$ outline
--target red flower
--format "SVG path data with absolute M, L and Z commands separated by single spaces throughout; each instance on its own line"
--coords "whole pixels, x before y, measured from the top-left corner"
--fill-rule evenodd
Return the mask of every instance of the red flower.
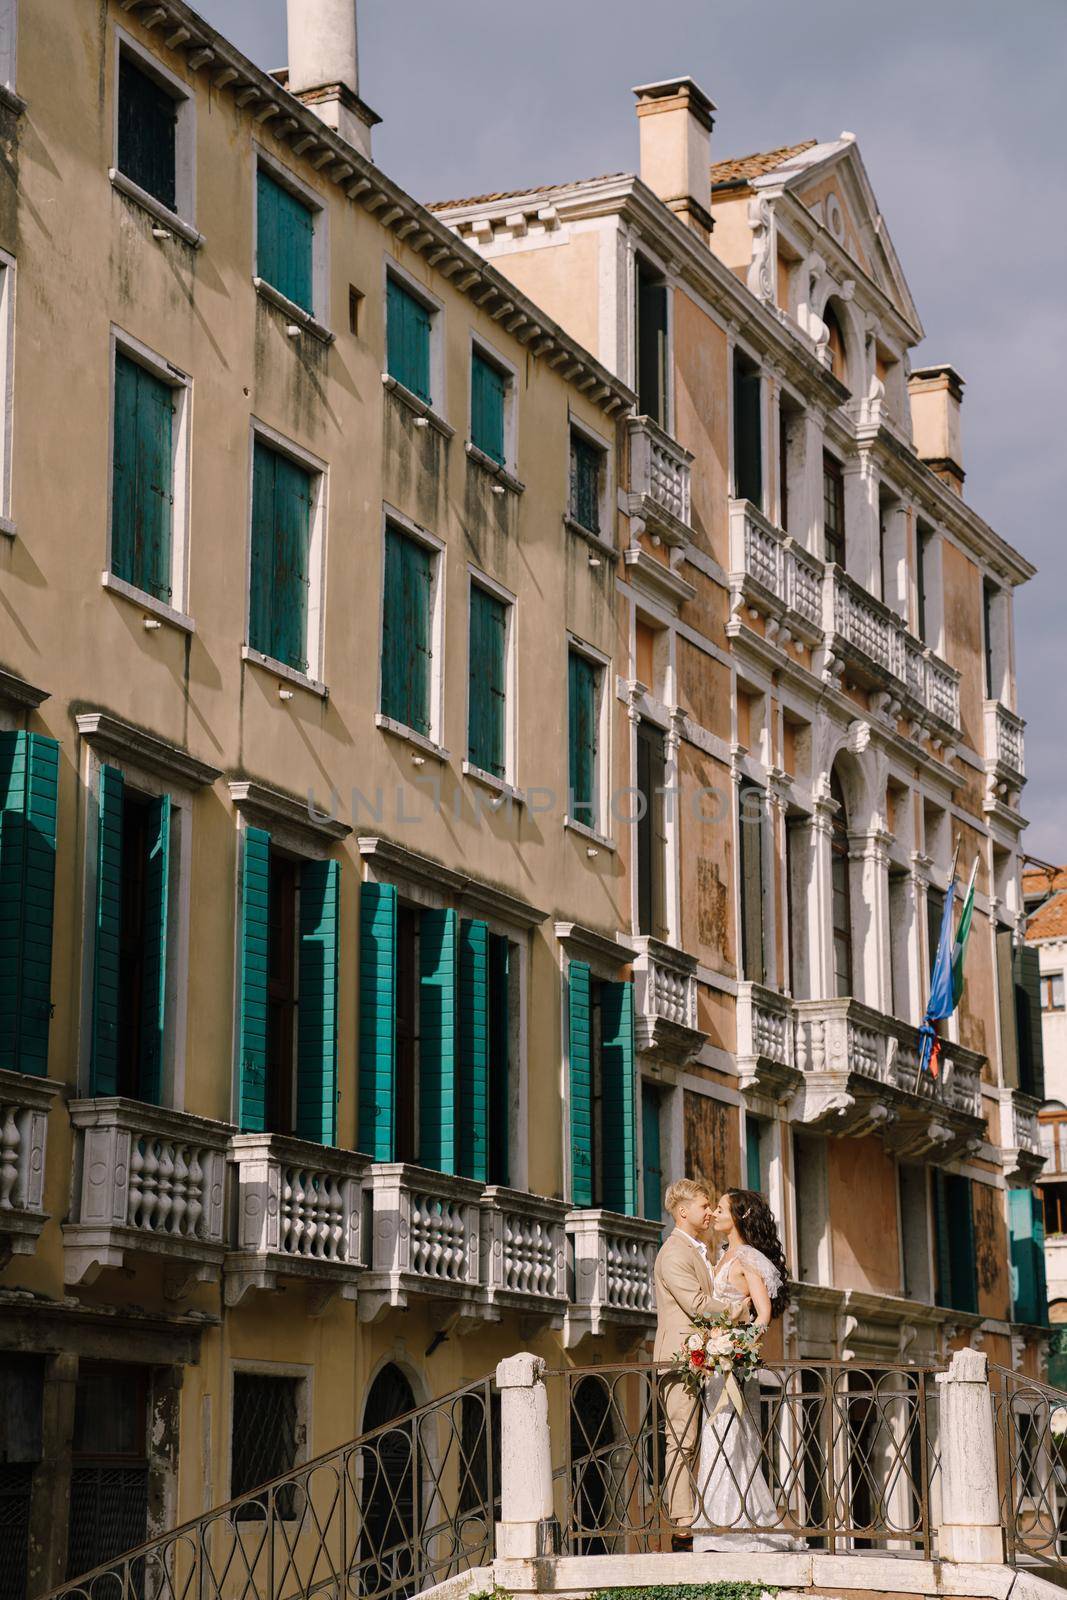
M 706 1357 L 704 1350 L 690 1352 L 690 1365 L 699 1369 L 705 1365 Z

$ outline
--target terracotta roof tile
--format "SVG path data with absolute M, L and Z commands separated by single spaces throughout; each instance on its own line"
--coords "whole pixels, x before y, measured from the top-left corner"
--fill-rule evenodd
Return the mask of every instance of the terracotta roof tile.
M 796 144 L 740 157 L 727 158 L 711 165 L 711 188 L 738 187 L 781 166 L 793 157 L 813 147 L 818 141 L 814 139 L 809 139 Z
M 1067 866 L 1047 868 L 1032 867 L 1022 873 L 1023 891 L 1025 895 L 1045 894 L 1059 890 L 1067 890 Z
M 1057 892 L 1029 918 L 1026 930 L 1027 941 L 1042 939 L 1067 938 L 1067 888 Z
M 520 197 L 545 195 L 586 184 L 593 184 L 625 176 L 625 173 L 609 173 L 600 177 L 570 182 L 527 187 L 508 191 L 500 191 L 469 197 L 431 202 L 427 202 L 427 208 L 432 211 L 440 211 L 477 205 L 491 205 L 500 201 Z

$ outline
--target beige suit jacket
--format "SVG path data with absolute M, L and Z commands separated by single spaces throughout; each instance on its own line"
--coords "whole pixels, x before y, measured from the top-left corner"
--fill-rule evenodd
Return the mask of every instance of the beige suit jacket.
M 684 1338 L 692 1331 L 692 1320 L 695 1315 L 717 1316 L 728 1308 L 714 1297 L 712 1279 L 701 1254 L 687 1238 L 675 1229 L 668 1237 L 658 1253 L 654 1268 L 657 1311 L 657 1324 L 653 1359 L 658 1362 L 668 1360 L 680 1349 Z

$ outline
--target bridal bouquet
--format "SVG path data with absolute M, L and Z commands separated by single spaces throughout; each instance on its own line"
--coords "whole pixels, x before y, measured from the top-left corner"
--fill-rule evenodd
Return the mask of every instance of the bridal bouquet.
M 729 1379 L 737 1377 L 744 1379 L 755 1373 L 761 1363 L 762 1328 L 735 1324 L 724 1313 L 714 1319 L 701 1316 L 693 1318 L 693 1331 L 673 1358 L 673 1366 L 692 1393 L 699 1394 L 710 1376 L 718 1374 Z

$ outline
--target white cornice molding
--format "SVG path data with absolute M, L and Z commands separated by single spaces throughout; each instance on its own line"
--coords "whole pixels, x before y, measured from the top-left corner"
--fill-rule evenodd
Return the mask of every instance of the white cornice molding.
M 310 797 L 304 799 L 251 779 L 230 779 L 228 786 L 233 805 L 251 821 L 287 825 L 315 838 L 341 841 L 353 831 L 350 826 L 329 815 L 316 812 Z
M 463 910 L 479 911 L 516 926 L 533 928 L 543 923 L 548 914 L 508 891 L 469 874 L 457 871 L 427 856 L 380 835 L 361 835 L 356 838 L 359 855 L 367 863 L 374 881 L 389 882 L 398 877 L 438 890 L 446 890 Z
M 97 756 L 111 756 L 136 763 L 166 780 L 188 786 L 207 787 L 223 775 L 221 770 L 152 733 L 106 712 L 95 710 L 75 714 L 75 721 L 80 735 L 91 747 Z
M 35 710 L 50 696 L 50 692 L 36 687 L 9 670 L 0 667 L 0 703 L 22 710 Z

